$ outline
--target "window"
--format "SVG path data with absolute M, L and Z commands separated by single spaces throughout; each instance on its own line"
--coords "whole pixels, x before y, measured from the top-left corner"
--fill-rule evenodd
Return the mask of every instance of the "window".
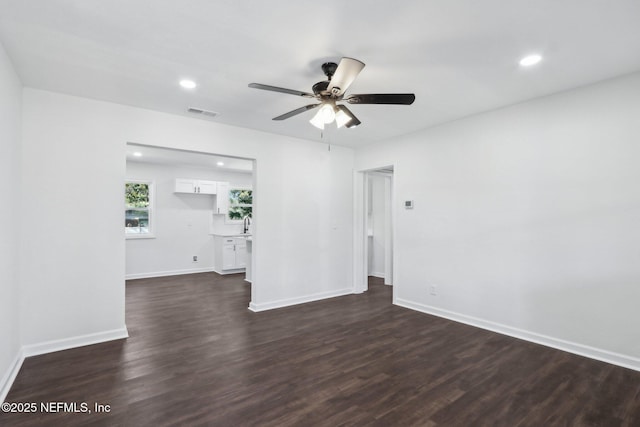
M 231 221 L 242 221 L 247 216 L 252 219 L 252 190 L 250 189 L 233 188 L 229 190 L 229 207 L 227 219 Z
M 153 237 L 152 233 L 153 207 L 153 183 L 142 181 L 129 181 L 125 183 L 125 234 L 127 238 L 146 238 Z

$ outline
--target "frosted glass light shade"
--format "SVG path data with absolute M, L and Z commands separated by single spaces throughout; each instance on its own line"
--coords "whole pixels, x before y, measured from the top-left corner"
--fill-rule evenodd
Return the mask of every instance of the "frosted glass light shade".
M 335 118 L 335 113 L 332 105 L 328 104 L 324 104 L 320 109 L 318 113 L 322 118 L 325 124 L 328 124 L 332 122 Z
M 335 117 L 336 123 L 338 128 L 340 128 L 348 123 L 351 119 L 351 117 L 341 110 L 338 110 L 335 115 Z
M 324 123 L 325 123 L 320 110 L 314 116 L 309 122 L 314 126 L 322 130 L 324 130 Z

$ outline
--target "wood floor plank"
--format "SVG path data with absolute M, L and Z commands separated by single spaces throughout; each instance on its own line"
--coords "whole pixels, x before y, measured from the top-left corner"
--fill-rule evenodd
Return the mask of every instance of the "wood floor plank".
M 391 289 L 372 277 L 369 292 L 259 313 L 249 312 L 250 286 L 238 275 L 221 276 L 211 272 L 191 275 L 128 281 L 126 322 L 131 338 L 27 358 L 8 396 L 7 402 L 87 402 L 92 409 L 95 402 L 110 405 L 109 413 L 0 413 L 0 426 L 339 426 L 343 425 L 384 426 L 640 426 L 640 373 L 391 305 Z

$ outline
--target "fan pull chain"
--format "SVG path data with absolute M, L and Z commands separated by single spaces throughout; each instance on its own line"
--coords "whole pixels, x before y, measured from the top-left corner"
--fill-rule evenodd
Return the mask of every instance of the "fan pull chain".
M 321 130 L 321 141 L 324 141 L 324 132 L 325 131 Z M 331 144 L 330 140 L 327 142 L 328 146 L 328 151 L 331 151 Z
M 324 141 L 324 132 L 325 131 L 321 130 L 321 141 Z M 331 151 L 331 145 L 330 141 L 327 142 L 328 146 L 328 151 Z

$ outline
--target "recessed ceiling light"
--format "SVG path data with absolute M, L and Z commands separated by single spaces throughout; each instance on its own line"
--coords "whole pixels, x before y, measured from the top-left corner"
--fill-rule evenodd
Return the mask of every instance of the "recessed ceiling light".
M 191 80 L 185 79 L 184 79 L 179 82 L 180 86 L 186 89 L 192 89 L 196 87 L 197 86 L 195 82 Z
M 217 166 L 224 166 L 224 162 L 220 161 L 218 161 L 217 164 Z
M 520 65 L 526 67 L 534 65 L 538 63 L 542 60 L 542 56 L 537 54 L 534 54 L 523 57 L 519 62 Z
M 137 157 L 141 157 L 142 155 L 142 153 L 140 152 L 135 152 L 134 151 L 133 156 Z

